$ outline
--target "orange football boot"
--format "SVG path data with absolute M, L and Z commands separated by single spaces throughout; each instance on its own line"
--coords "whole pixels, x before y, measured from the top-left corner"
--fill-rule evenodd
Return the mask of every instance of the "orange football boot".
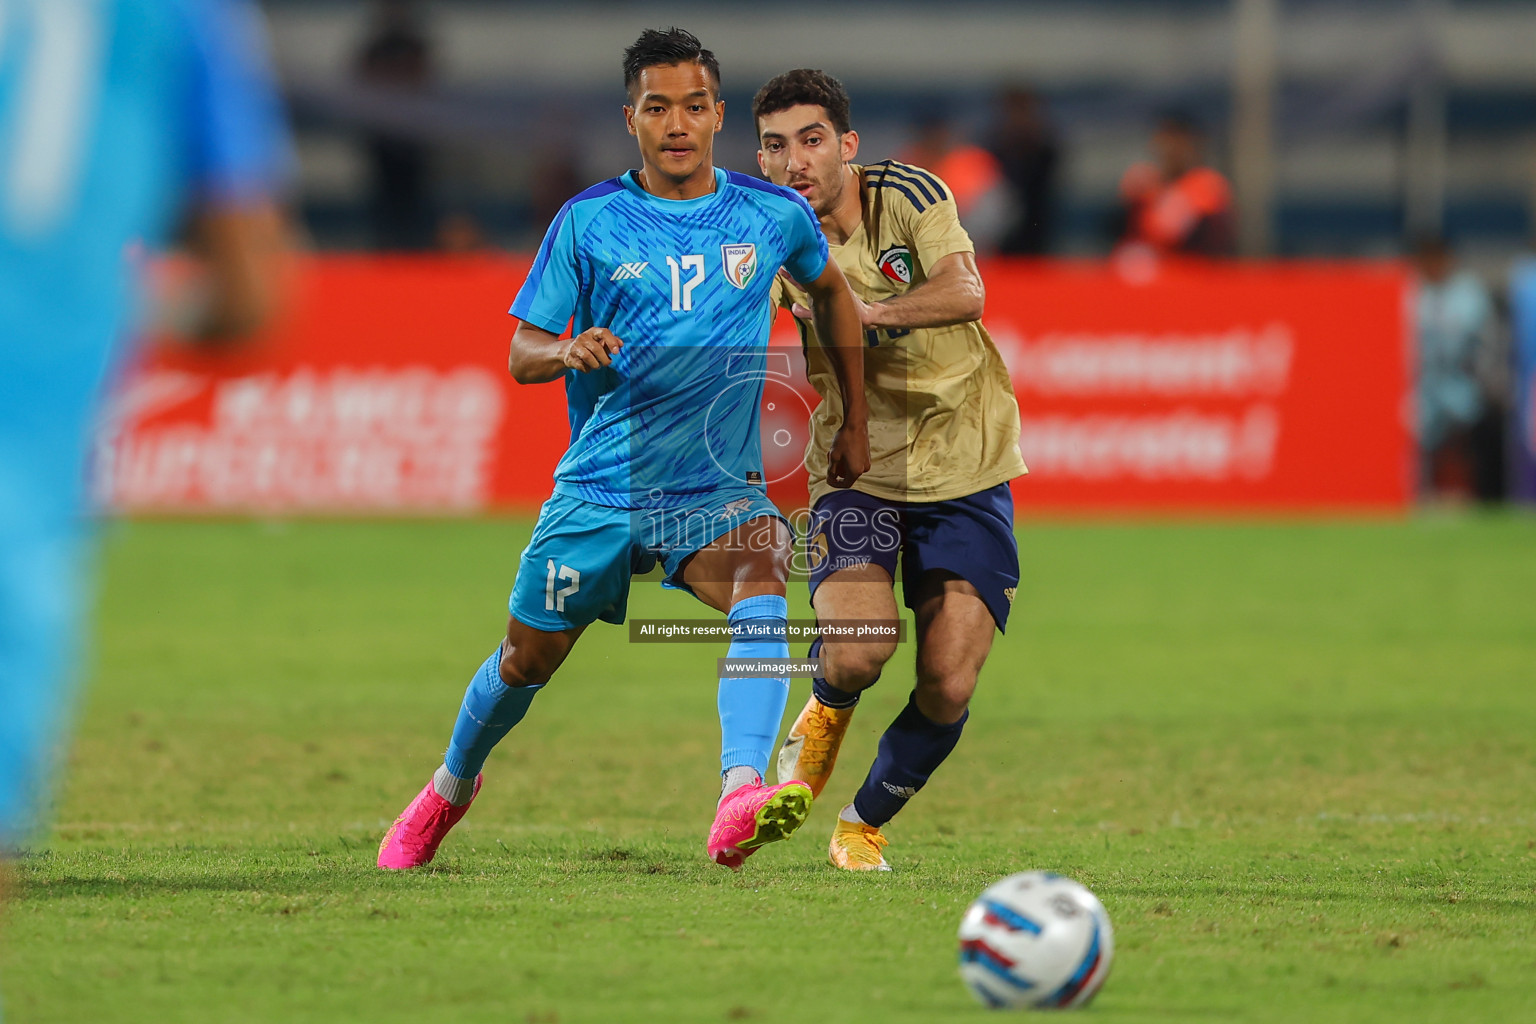
M 830 841 L 829 860 L 835 867 L 853 871 L 891 871 L 890 867 L 884 858 L 882 851 L 889 842 L 877 827 L 855 822 L 848 822 L 839 817 Z
M 780 782 L 795 780 L 804 782 L 811 790 L 813 796 L 819 796 L 829 779 L 835 764 L 841 744 L 851 721 L 855 708 L 837 709 L 826 707 L 812 694 L 790 729 L 777 755 L 777 772 Z

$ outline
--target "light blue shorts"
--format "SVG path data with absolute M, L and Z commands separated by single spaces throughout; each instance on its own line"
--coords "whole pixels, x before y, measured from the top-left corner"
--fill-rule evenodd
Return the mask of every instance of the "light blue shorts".
M 685 508 L 665 510 L 630 510 L 599 505 L 557 492 L 543 505 L 531 541 L 523 553 L 509 603 L 510 614 L 525 625 L 550 633 L 585 626 L 597 619 L 620 625 L 625 619 L 631 578 L 661 565 L 665 573 L 663 586 L 689 591 L 681 579 L 682 564 L 695 552 L 752 520 L 767 516 L 788 523 L 761 489 L 743 488 L 711 493 Z

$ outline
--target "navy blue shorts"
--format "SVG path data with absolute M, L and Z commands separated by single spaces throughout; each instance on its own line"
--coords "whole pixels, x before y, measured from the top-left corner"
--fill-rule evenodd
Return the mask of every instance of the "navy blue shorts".
M 907 606 L 911 608 L 922 574 L 936 570 L 951 572 L 976 587 L 1000 629 L 1004 630 L 1019 580 L 1018 546 L 1013 531 L 1013 502 L 1009 485 L 1004 483 L 972 495 L 940 502 L 893 502 L 853 490 L 835 490 L 816 502 L 805 544 L 811 594 L 833 572 L 870 563 L 881 566 L 895 579 L 899 554 Z

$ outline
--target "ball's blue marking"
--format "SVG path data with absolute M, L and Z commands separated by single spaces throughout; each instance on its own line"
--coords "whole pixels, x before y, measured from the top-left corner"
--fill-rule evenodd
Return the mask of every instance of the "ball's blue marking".
M 1101 955 L 1100 929 L 1097 915 L 1089 914 L 1093 929 L 1089 947 L 1080 963 L 1070 978 L 1057 990 L 1043 1000 L 1042 1005 L 1059 1006 L 1069 1002 L 1079 994 L 1094 969 L 1100 961 Z
M 983 985 L 968 979 L 967 981 L 968 987 L 992 1009 L 1003 1009 L 1008 1008 L 1010 1004 L 998 997 Z
M 962 949 L 960 958 L 962 963 L 975 964 L 1017 989 L 1028 990 L 1035 987 L 1035 983 L 1014 974 L 1012 969 L 996 957 L 995 952 L 983 946 L 970 946 Z
M 983 900 L 982 903 L 988 914 L 1010 930 L 1017 931 L 1023 931 L 1036 935 L 1041 934 L 1042 929 L 1040 925 L 1017 911 L 999 902 L 992 900 Z

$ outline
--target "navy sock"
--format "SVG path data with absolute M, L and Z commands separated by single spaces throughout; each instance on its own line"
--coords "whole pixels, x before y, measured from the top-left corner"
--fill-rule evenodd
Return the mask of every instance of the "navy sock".
M 491 750 L 524 716 L 536 693 L 544 684 L 521 687 L 509 687 L 501 680 L 499 668 L 501 651 L 499 647 L 482 665 L 467 687 L 444 760 L 444 765 L 453 776 L 462 779 L 472 779 L 479 774 Z
M 881 737 L 876 758 L 866 779 L 854 798 L 854 809 L 866 823 L 879 827 L 895 816 L 910 798 L 920 790 L 956 746 L 968 716 L 968 710 L 955 724 L 943 725 L 931 721 L 917 707 L 914 691 L 907 704 Z
M 812 691 L 816 698 L 823 706 L 836 709 L 844 709 L 854 707 L 860 699 L 860 692 L 849 692 L 833 686 L 824 678 L 817 676 L 812 679 Z M 822 646 L 822 640 L 819 636 L 812 644 L 808 652 L 808 659 L 815 659 L 819 657 Z

